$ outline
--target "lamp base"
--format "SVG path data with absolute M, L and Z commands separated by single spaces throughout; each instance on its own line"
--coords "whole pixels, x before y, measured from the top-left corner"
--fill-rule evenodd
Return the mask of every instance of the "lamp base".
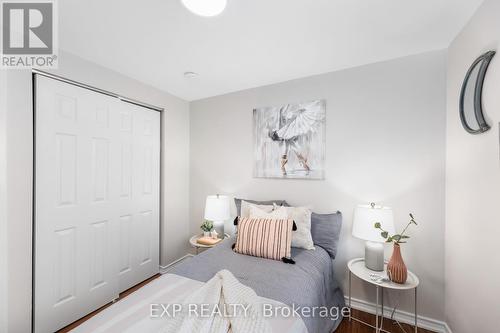
M 214 228 L 217 232 L 218 234 L 218 238 L 224 239 L 224 221 L 218 221 L 214 222 Z
M 382 243 L 366 241 L 365 246 L 365 266 L 369 269 L 375 271 L 384 271 L 384 247 Z

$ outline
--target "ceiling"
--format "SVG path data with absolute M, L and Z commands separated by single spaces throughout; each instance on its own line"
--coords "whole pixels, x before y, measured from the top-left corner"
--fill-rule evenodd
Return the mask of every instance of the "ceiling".
M 229 0 L 225 12 L 216 17 L 199 17 L 188 12 L 178 0 L 59 0 L 59 19 L 60 48 L 168 92 L 186 100 L 194 100 L 226 93 L 395 58 L 447 47 L 484 0 Z M 197 72 L 200 76 L 188 79 L 182 74 L 187 71 Z

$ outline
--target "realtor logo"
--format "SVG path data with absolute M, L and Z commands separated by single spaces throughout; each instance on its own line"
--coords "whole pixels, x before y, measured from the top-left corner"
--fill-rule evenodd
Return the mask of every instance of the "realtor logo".
M 57 64 L 57 60 L 55 39 L 56 33 L 55 2 L 46 0 L 36 2 L 2 1 L 1 5 L 2 9 L 2 43 L 2 54 L 1 65 L 5 68 L 24 68 L 28 67 L 47 68 L 55 68 Z

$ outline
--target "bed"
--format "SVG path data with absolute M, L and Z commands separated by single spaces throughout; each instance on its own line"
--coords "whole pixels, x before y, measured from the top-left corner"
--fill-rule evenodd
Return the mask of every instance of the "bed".
M 131 332 L 162 332 L 162 321 L 150 318 L 150 304 L 164 304 L 180 302 L 191 292 L 209 280 L 220 270 L 227 269 L 243 284 L 250 287 L 261 297 L 277 306 L 282 305 L 301 307 L 306 306 L 335 308 L 339 310 L 339 317 L 301 317 L 273 318 L 270 322 L 274 332 L 290 332 L 329 333 L 335 330 L 342 319 L 340 311 L 344 305 L 344 296 L 335 278 L 333 270 L 333 261 L 324 249 L 317 245 L 316 250 L 307 250 L 292 248 L 292 256 L 297 264 L 292 265 L 277 261 L 238 254 L 231 249 L 234 239 L 230 237 L 217 246 L 198 255 L 185 260 L 169 272 L 94 316 L 72 331 L 77 333 L 84 332 Z
M 342 319 L 342 310 L 345 306 L 343 293 L 335 277 L 333 263 L 336 257 L 338 240 L 342 223 L 342 216 L 340 212 L 329 214 L 318 214 L 312 213 L 310 229 L 315 249 L 307 250 L 296 247 L 291 247 L 291 256 L 295 264 L 236 253 L 232 248 L 235 241 L 234 237 L 228 238 L 216 246 L 198 255 L 184 260 L 168 272 L 86 321 L 71 332 L 142 333 L 170 332 L 175 330 L 165 330 L 165 321 L 151 316 L 151 304 L 170 304 L 183 303 L 192 296 L 207 288 L 220 272 L 230 271 L 234 282 L 240 290 L 251 288 L 253 294 L 258 303 L 272 304 L 275 309 L 288 309 L 266 319 L 269 323 L 272 332 L 307 333 L 330 333 L 335 331 Z M 238 216 L 245 213 L 241 208 L 241 199 L 235 199 Z M 313 314 L 301 312 L 302 309 L 312 309 Z M 280 205 L 288 206 L 284 200 Z M 260 204 L 267 202 L 252 202 Z
M 296 262 L 295 266 L 278 261 L 237 254 L 231 249 L 234 239 L 228 239 L 216 247 L 192 258 L 182 263 L 170 273 L 204 282 L 209 280 L 218 270 L 225 269 L 230 270 L 241 283 L 252 288 L 259 296 L 275 300 L 290 306 L 295 306 L 319 307 L 324 306 L 341 310 L 344 305 L 344 298 L 343 293 L 334 275 L 333 262 L 328 253 L 321 246 L 316 246 L 316 250 L 305 250 L 298 248 L 292 248 L 292 256 Z M 330 333 L 336 329 L 342 319 L 339 313 L 339 318 L 323 317 L 318 316 L 311 318 L 303 317 L 302 319 L 309 333 Z

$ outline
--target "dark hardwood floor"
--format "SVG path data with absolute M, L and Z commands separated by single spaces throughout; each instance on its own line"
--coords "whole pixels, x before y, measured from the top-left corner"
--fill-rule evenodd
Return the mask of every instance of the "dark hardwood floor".
M 350 322 L 346 317 L 335 332 L 336 333 L 373 333 L 374 329 L 353 320 Z M 106 305 L 71 324 L 60 330 L 56 333 L 67 333 L 114 303 L 110 303 Z M 161 275 L 157 274 L 149 279 L 121 293 L 117 301 L 119 301 L 133 292 L 139 289 Z M 353 316 L 373 325 L 375 324 L 375 316 L 358 310 L 353 310 Z M 391 322 L 387 317 L 384 321 L 384 329 L 392 333 L 402 333 L 399 327 Z M 413 333 L 413 326 L 402 324 L 403 327 L 407 333 Z M 434 332 L 419 328 L 418 333 L 432 333 Z
M 109 303 L 82 318 L 76 321 L 56 332 L 57 333 L 66 333 L 70 331 L 89 319 L 108 307 L 114 303 Z M 117 301 L 119 301 L 127 296 L 133 292 L 139 289 L 155 279 L 161 276 L 160 274 L 156 274 L 156 275 L 148 279 L 129 289 L 119 294 Z
M 336 333 L 373 333 L 374 329 L 353 320 L 349 322 L 348 318 L 345 318 L 335 332 Z M 352 310 L 353 317 L 357 318 L 373 325 L 375 325 L 375 316 L 358 310 Z M 394 323 L 389 319 L 385 317 L 383 328 L 389 332 L 394 333 L 402 333 L 403 331 Z M 404 330 L 408 333 L 412 333 L 415 331 L 412 325 L 402 324 Z M 417 333 L 433 333 L 431 331 L 419 328 Z

